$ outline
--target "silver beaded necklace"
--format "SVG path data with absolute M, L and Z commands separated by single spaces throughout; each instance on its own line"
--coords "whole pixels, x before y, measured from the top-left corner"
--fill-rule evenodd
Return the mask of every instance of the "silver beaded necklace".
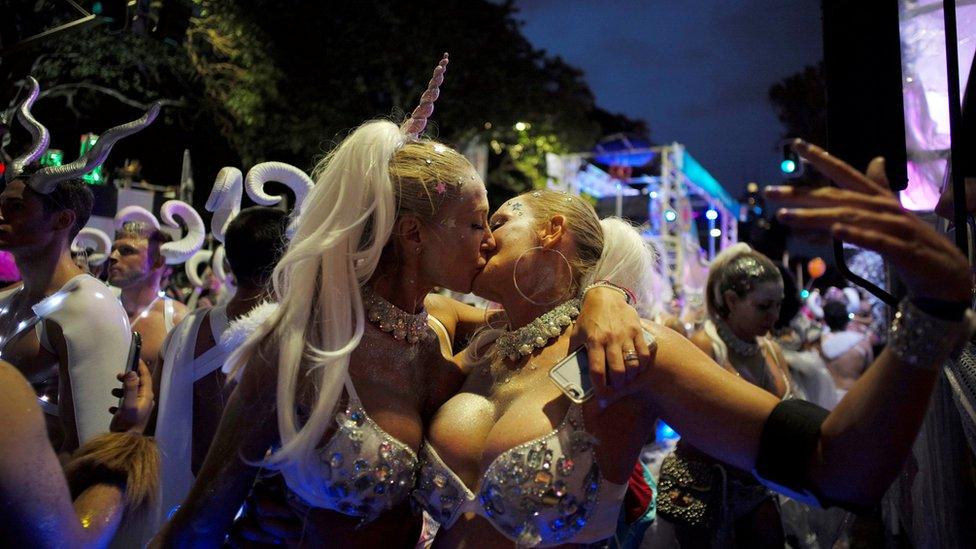
M 737 354 L 744 357 L 750 357 L 758 355 L 760 351 L 760 346 L 755 340 L 752 342 L 745 341 L 739 338 L 725 322 L 723 319 L 717 318 L 714 321 L 718 334 L 725 344 Z
M 428 314 L 425 309 L 416 314 L 410 314 L 397 307 L 379 295 L 368 286 L 362 286 L 363 304 L 368 319 L 381 330 L 391 334 L 395 340 L 404 340 L 413 345 L 424 340 L 432 334 L 428 327 Z
M 559 336 L 579 316 L 581 301 L 577 299 L 573 299 L 559 305 L 553 309 L 538 317 L 528 324 L 516 330 L 507 332 L 498 337 L 495 342 L 498 354 L 512 361 L 516 361 L 523 357 L 528 356 L 538 349 L 545 347 L 550 339 Z

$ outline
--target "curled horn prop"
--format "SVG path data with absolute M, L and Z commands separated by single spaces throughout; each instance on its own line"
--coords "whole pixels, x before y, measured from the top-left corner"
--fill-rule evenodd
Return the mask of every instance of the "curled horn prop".
M 434 103 L 439 96 L 440 90 L 440 86 L 443 82 L 446 69 L 449 62 L 449 58 L 448 53 L 444 53 L 443 57 L 433 72 L 432 78 L 429 80 L 427 89 L 423 93 L 419 104 L 412 113 L 410 118 L 404 122 L 401 127 L 401 131 L 410 138 L 415 139 L 424 131 L 428 120 L 434 110 Z
M 114 219 L 116 230 L 121 229 L 125 223 L 132 222 L 142 223 L 150 226 L 153 230 L 160 231 L 160 225 L 158 219 L 149 211 L 139 206 L 128 206 L 118 211 Z
M 201 288 L 206 285 L 199 273 L 199 265 L 209 263 L 215 253 L 209 250 L 199 250 L 188 259 L 185 264 L 185 271 L 189 281 L 194 287 Z
M 50 140 L 50 135 L 48 130 L 33 117 L 31 109 L 39 95 L 40 89 L 39 82 L 29 75 L 27 79 L 29 91 L 27 96 L 17 108 L 17 116 L 22 125 L 29 130 L 32 137 L 32 143 L 30 149 L 24 154 L 14 159 L 11 165 L 11 173 L 8 179 L 13 179 L 20 175 L 26 167 L 40 159 L 49 146 Z
M 111 128 L 102 134 L 93 147 L 84 155 L 75 161 L 67 165 L 46 167 L 33 174 L 28 182 L 31 188 L 40 194 L 48 194 L 53 191 L 58 182 L 82 176 L 104 162 L 111 151 L 116 142 L 145 128 L 154 121 L 160 110 L 160 102 L 151 105 L 148 111 L 137 120 Z
M 93 265 L 100 265 L 108 258 L 111 252 L 112 244 L 111 240 L 105 232 L 93 227 L 84 227 L 79 232 L 71 244 L 72 251 L 79 252 L 84 251 L 90 248 L 94 250 L 88 257 L 88 262 Z
M 219 172 L 216 178 L 215 183 L 205 206 L 207 210 L 213 213 L 211 224 L 211 232 L 216 240 L 223 243 L 225 232 L 233 218 L 237 216 L 240 210 L 243 187 L 243 174 L 239 169 L 232 167 L 224 167 Z
M 163 244 L 160 248 L 161 253 L 166 259 L 166 263 L 172 265 L 182 263 L 187 260 L 203 246 L 206 234 L 205 226 L 199 214 L 187 203 L 176 200 L 170 200 L 163 204 L 160 211 L 163 222 L 174 228 L 180 228 L 174 217 L 179 217 L 187 227 L 187 234 L 181 239 Z
M 232 285 L 231 277 L 227 272 L 225 268 L 224 262 L 226 255 L 225 247 L 221 245 L 214 251 L 211 263 L 212 270 L 217 278 L 224 284 L 228 286 Z
M 248 196 L 259 205 L 268 206 L 281 202 L 281 196 L 275 196 L 268 194 L 264 191 L 264 184 L 270 181 L 278 181 L 289 187 L 295 193 L 295 211 L 299 211 L 304 200 L 314 184 L 312 180 L 306 173 L 292 165 L 280 162 L 264 162 L 254 166 L 248 171 L 245 184 Z

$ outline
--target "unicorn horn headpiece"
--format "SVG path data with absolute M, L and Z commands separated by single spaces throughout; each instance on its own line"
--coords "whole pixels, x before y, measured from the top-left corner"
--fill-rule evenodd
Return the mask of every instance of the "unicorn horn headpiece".
M 72 242 L 71 247 L 72 251 L 77 252 L 81 252 L 90 249 L 95 250 L 88 255 L 88 264 L 98 266 L 105 262 L 111 253 L 112 242 L 109 236 L 102 230 L 92 227 L 85 227 L 80 230 L 78 234 Z
M 114 145 L 120 140 L 145 128 L 155 120 L 162 106 L 158 102 L 151 105 L 147 112 L 137 120 L 114 127 L 104 132 L 89 151 L 68 165 L 44 167 L 29 177 L 27 184 L 35 191 L 44 195 L 53 192 L 59 182 L 84 175 L 105 161 Z M 34 77 L 28 77 L 29 94 L 17 109 L 18 119 L 31 133 L 33 142 L 28 152 L 13 161 L 11 180 L 20 175 L 26 167 L 39 159 L 47 149 L 50 143 L 49 131 L 33 117 L 30 110 L 39 95 L 40 87 Z
M 199 214 L 187 203 L 176 200 L 169 200 L 163 204 L 160 210 L 163 222 L 170 227 L 177 229 L 181 227 L 174 217 L 179 217 L 187 227 L 186 235 L 176 241 L 164 243 L 160 247 L 160 252 L 165 258 L 167 264 L 173 265 L 185 262 L 202 248 L 204 243 L 206 232 L 205 226 Z M 141 222 L 156 230 L 160 230 L 160 222 L 150 211 L 138 206 L 129 206 L 119 211 L 115 217 L 116 228 L 120 230 L 126 222 Z
M 433 72 L 432 78 L 429 80 L 427 89 L 422 94 L 420 103 L 413 111 L 410 118 L 401 125 L 401 130 L 409 139 L 417 139 L 424 130 L 427 124 L 428 119 L 432 115 L 434 108 L 434 103 L 439 96 L 440 90 L 440 86 L 444 80 L 444 75 L 449 61 L 449 57 L 448 53 L 444 53 L 443 57 Z

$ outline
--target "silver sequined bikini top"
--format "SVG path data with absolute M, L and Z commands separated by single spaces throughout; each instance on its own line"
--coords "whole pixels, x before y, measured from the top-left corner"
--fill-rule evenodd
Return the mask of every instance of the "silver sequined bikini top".
M 403 502 L 414 487 L 419 460 L 412 449 L 383 430 L 366 412 L 347 373 L 345 384 L 348 400 L 347 408 L 336 415 L 337 430 L 325 445 L 319 449 L 322 489 L 329 501 L 328 505 L 319 506 L 345 514 L 362 518 L 364 523 L 371 521 L 384 512 Z M 310 505 L 289 489 L 288 501 L 298 508 Z
M 560 427 L 543 436 L 515 447 L 499 455 L 483 474 L 477 494 L 473 493 L 443 461 L 431 444 L 425 443 L 421 451 L 422 459 L 419 485 L 413 496 L 431 516 L 445 528 L 450 528 L 462 513 L 473 512 L 486 518 L 498 531 L 521 546 L 546 546 L 567 543 L 585 543 L 599 541 L 613 535 L 626 486 L 611 483 L 603 479 L 596 462 L 594 450 L 596 440 L 584 430 L 581 406 L 572 403 Z

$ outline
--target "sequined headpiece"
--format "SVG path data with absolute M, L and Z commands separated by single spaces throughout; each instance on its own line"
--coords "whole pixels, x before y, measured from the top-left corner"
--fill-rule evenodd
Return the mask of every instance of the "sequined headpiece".
M 44 167 L 29 177 L 27 183 L 36 193 L 47 194 L 53 192 L 59 182 L 79 177 L 100 165 L 106 160 L 112 148 L 118 141 L 143 129 L 153 122 L 160 110 L 161 105 L 157 102 L 151 105 L 145 114 L 137 120 L 114 127 L 104 132 L 89 151 L 73 162 L 65 165 Z M 14 179 L 21 175 L 28 166 L 40 159 L 50 144 L 50 135 L 47 129 L 34 118 L 30 111 L 40 92 L 40 86 L 35 78 L 27 77 L 29 91 L 27 96 L 17 109 L 18 119 L 32 135 L 32 144 L 27 152 L 13 161 L 8 179 Z
M 401 125 L 401 131 L 410 139 L 417 139 L 426 127 L 428 119 L 432 115 L 434 108 L 434 102 L 438 99 L 440 91 L 440 86 L 444 80 L 444 76 L 449 60 L 449 55 L 445 52 L 441 60 L 433 72 L 432 78 L 429 80 L 427 88 L 422 94 L 420 103 L 413 111 L 410 118 Z
M 756 252 L 745 243 L 739 243 L 724 250 L 713 259 L 710 269 L 707 285 L 710 299 L 709 308 L 710 314 L 717 314 L 721 317 L 728 313 L 725 309 L 723 296 L 725 291 L 730 289 L 740 296 L 744 296 L 752 290 L 757 283 L 780 279 L 780 273 L 770 261 Z

